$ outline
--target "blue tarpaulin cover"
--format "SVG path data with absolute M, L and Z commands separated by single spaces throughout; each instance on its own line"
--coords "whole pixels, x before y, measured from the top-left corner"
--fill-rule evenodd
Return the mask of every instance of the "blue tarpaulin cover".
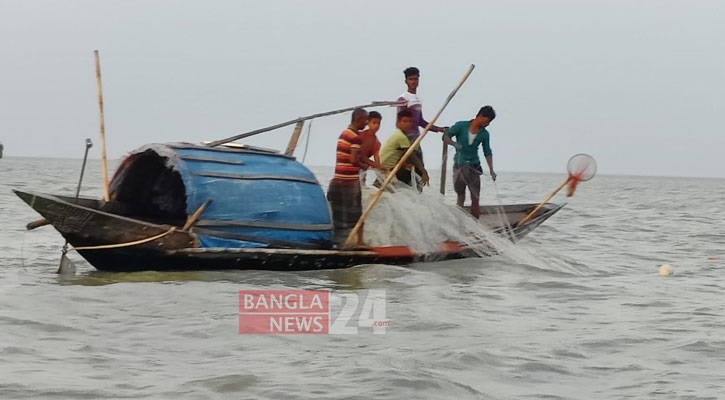
M 159 156 L 168 169 L 178 172 L 183 183 L 186 196 L 186 215 L 192 215 L 206 200 L 211 200 L 194 226 L 193 231 L 197 235 L 201 247 L 268 247 L 323 248 L 330 246 L 332 229 L 329 207 L 323 190 L 313 173 L 293 158 L 278 153 L 251 148 L 212 147 L 182 143 L 147 145 L 135 151 L 125 160 L 114 178 L 111 187 L 123 185 L 125 163 L 127 172 L 135 157 L 152 152 Z

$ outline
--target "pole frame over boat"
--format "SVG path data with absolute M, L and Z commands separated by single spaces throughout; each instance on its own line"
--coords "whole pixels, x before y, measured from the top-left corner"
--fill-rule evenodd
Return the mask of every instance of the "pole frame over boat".
M 358 108 L 382 107 L 387 106 L 396 106 L 403 105 L 403 102 L 395 101 L 374 101 L 368 104 L 339 109 L 321 113 L 314 114 L 298 118 L 278 124 L 244 133 L 238 134 L 227 138 L 221 139 L 207 143 L 206 145 L 210 147 L 216 147 L 231 142 L 274 130 L 287 126 L 322 117 L 348 112 Z M 295 141 L 292 147 L 296 146 L 296 141 Z M 295 151 L 293 147 L 291 151 Z M 290 150 L 288 145 L 288 152 Z

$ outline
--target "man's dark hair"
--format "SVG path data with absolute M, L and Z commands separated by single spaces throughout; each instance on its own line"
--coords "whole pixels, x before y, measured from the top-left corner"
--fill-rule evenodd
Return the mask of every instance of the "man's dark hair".
M 408 109 L 404 109 L 397 114 L 397 119 L 399 120 L 405 117 L 409 117 L 411 118 L 413 117 L 413 113 L 412 111 Z
M 495 119 L 496 115 L 495 110 L 489 105 L 482 107 L 477 114 L 477 116 L 479 116 L 488 117 L 491 121 Z
M 351 121 L 353 121 L 357 118 L 362 114 L 367 114 L 367 111 L 362 108 L 360 108 L 358 107 L 353 110 L 351 118 Z
M 420 74 L 420 72 L 418 68 L 414 67 L 408 67 L 403 71 L 406 78 L 412 76 L 419 76 Z
M 382 116 L 379 112 L 375 111 L 371 111 L 368 115 L 368 119 L 377 119 L 382 120 Z

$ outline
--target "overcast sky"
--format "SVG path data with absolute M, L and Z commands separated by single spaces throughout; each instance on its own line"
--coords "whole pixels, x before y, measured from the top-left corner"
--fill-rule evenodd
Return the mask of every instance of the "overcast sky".
M 420 90 L 425 116 L 431 119 L 470 64 L 477 64 L 474 73 L 441 116 L 438 126 L 472 117 L 480 106 L 491 103 L 499 115 L 489 128 L 497 171 L 564 172 L 567 158 L 582 151 L 595 157 L 603 174 L 725 177 L 725 3 L 721 0 L 668 0 L 434 1 L 253 0 L 243 1 L 66 1 L 0 0 L 0 138 L 7 156 L 82 157 L 85 137 L 99 141 L 93 49 L 101 50 L 108 156 L 115 159 L 148 142 L 213 140 L 309 114 L 396 97 L 405 90 L 402 69 L 415 65 L 422 70 Z M 307 165 L 333 165 L 336 139 L 350 117 L 346 115 L 313 121 Z M 246 143 L 285 149 L 292 127 L 253 138 Z M 440 167 L 440 135 L 432 133 L 423 142 L 429 168 Z M 385 118 L 379 135 L 384 141 L 394 129 L 394 109 L 380 109 Z M 304 141 L 296 154 L 301 158 Z M 93 156 L 100 157 L 98 145 Z

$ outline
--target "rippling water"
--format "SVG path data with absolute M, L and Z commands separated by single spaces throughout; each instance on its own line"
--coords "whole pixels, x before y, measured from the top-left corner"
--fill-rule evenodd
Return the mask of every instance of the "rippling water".
M 292 273 L 258 271 L 112 274 L 99 272 L 73 254 L 79 273 L 72 278 L 55 275 L 63 240 L 50 226 L 26 233 L 24 224 L 39 217 L 10 192 L 11 187 L 73 195 L 81 160 L 4 158 L 0 164 L 0 398 L 150 398 L 154 399 L 251 398 L 369 399 L 374 398 L 589 399 L 635 398 L 716 399 L 725 394 L 725 308 L 723 304 L 725 255 L 725 180 L 599 176 L 581 185 L 567 206 L 524 240 L 498 257 L 403 266 L 365 265 L 345 270 Z M 238 335 L 238 290 L 243 289 L 285 289 L 331 289 L 342 294 L 380 288 L 387 291 L 387 317 L 392 322 L 385 335 Z M 485 182 L 483 201 L 489 204 L 540 201 L 566 177 L 562 175 L 503 173 L 496 186 Z M 99 162 L 90 162 L 83 194 L 100 196 Z M 657 268 L 664 263 L 673 265 L 674 275 L 660 278 Z M 329 170 L 316 169 L 323 182 L 329 178 Z

